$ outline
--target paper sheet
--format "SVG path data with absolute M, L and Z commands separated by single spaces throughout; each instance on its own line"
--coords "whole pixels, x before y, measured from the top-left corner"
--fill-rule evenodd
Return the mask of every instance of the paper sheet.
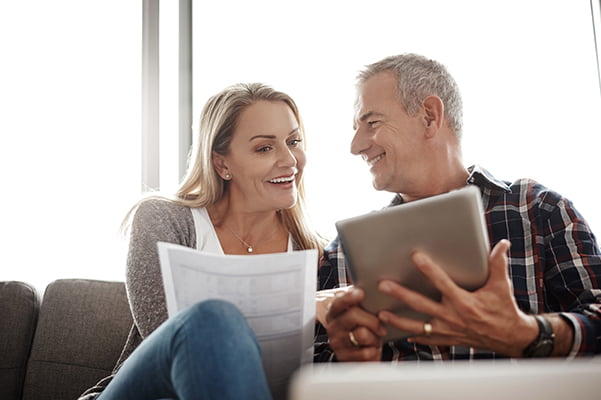
M 312 362 L 315 310 L 317 250 L 309 250 L 281 253 L 254 255 L 217 255 L 178 245 L 160 242 L 158 246 L 169 317 L 200 301 L 211 299 L 222 299 L 233 303 L 242 313 L 255 333 L 262 349 L 263 365 L 274 399 L 285 399 L 287 392 L 287 386 L 293 372 L 303 364 Z

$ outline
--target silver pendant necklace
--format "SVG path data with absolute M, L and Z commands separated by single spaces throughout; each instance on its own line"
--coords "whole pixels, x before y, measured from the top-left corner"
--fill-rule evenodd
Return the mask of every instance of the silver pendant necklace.
M 254 249 L 258 244 L 258 243 L 254 244 L 256 245 L 254 246 L 247 242 L 239 236 L 232 230 L 227 226 L 225 226 L 232 235 L 237 239 L 246 247 L 246 251 L 249 253 L 253 253 Z M 260 243 L 268 241 L 273 235 L 277 228 L 270 235 L 261 242 L 258 242 Z
M 247 242 L 245 241 L 240 237 L 233 231 L 228 227 L 226 225 L 226 227 L 234 237 L 238 239 L 247 249 L 246 249 L 248 253 L 252 253 L 253 251 L 253 246 Z

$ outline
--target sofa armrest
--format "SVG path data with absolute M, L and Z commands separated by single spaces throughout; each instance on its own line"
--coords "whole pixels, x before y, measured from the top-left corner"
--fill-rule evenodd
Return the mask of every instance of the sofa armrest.
M 20 400 L 27 362 L 36 326 L 39 309 L 39 296 L 35 288 L 27 283 L 12 281 L 0 282 L 0 399 L 7 400 Z

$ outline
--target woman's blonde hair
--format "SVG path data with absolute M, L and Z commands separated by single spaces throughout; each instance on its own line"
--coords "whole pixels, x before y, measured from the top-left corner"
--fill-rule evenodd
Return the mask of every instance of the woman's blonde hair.
M 201 113 L 198 132 L 198 139 L 193 150 L 187 172 L 174 197 L 169 200 L 191 208 L 206 207 L 215 203 L 223 197 L 227 189 L 228 182 L 223 180 L 218 174 L 213 164 L 213 152 L 223 155 L 228 154 L 231 142 L 240 114 L 245 108 L 258 101 L 283 102 L 289 106 L 298 123 L 303 147 L 305 134 L 300 114 L 295 102 L 287 94 L 275 90 L 269 86 L 261 83 L 248 83 L 229 86 L 210 98 L 205 105 Z M 305 195 L 304 184 L 302 178 L 298 183 L 298 199 L 293 207 L 279 211 L 281 221 L 291 234 L 298 249 L 322 248 L 326 241 L 311 229 L 305 210 Z

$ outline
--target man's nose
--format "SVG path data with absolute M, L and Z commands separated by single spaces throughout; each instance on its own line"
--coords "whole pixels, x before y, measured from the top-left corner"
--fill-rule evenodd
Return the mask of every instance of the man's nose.
M 353 155 L 359 155 L 369 148 L 369 140 L 368 136 L 362 127 L 358 127 L 355 131 L 351 144 L 350 150 Z

